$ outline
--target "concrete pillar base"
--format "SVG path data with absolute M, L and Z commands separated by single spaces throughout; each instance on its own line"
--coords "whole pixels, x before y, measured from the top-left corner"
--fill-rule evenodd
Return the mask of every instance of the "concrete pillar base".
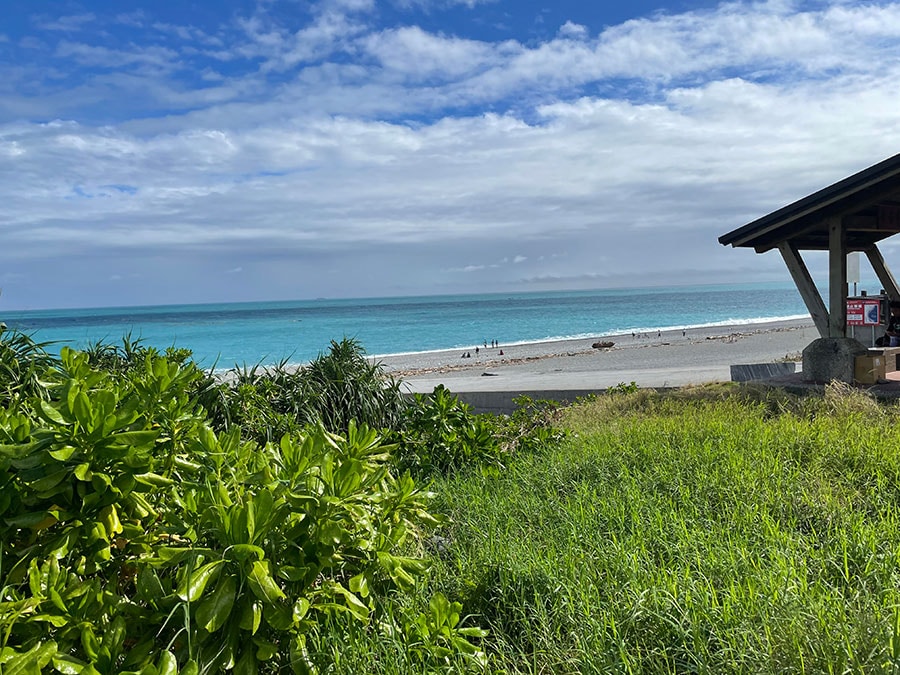
M 802 352 L 802 367 L 804 380 L 810 382 L 825 383 L 836 380 L 850 384 L 854 382 L 854 364 L 856 356 L 867 354 L 867 349 L 863 344 L 853 338 L 819 338 L 810 343 Z

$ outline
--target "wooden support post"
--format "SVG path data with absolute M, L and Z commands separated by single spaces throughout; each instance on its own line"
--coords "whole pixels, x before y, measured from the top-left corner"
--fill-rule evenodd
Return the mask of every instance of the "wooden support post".
M 886 264 L 877 246 L 874 245 L 865 251 L 866 255 L 882 286 L 891 300 L 900 300 L 900 290 L 895 279 Z
M 846 329 L 847 266 L 846 258 L 847 254 L 846 239 L 846 232 L 840 217 L 828 218 L 829 244 L 829 337 L 836 338 L 845 337 Z
M 823 300 L 810 275 L 808 269 L 795 246 L 789 242 L 784 241 L 779 243 L 778 247 L 799 292 L 821 337 L 829 337 L 829 316 Z

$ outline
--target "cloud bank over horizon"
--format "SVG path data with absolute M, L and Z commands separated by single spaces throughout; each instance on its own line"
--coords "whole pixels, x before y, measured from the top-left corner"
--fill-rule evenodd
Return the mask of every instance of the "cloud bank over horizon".
M 721 247 L 717 236 L 900 151 L 900 3 L 844 0 L 637 4 L 627 18 L 566 1 L 387 0 L 228 0 L 215 9 L 159 9 L 147 2 L 58 3 L 12 0 L 13 10 L 0 23 L 0 179 L 0 306 L 6 309 L 591 288 L 789 279 L 780 257 Z M 890 263 L 900 248 L 889 239 L 882 248 Z

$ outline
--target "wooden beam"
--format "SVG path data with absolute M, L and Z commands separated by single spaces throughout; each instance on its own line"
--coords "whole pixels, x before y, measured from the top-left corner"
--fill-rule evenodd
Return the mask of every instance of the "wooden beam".
M 844 187 L 840 184 L 859 176 L 851 177 L 800 200 L 745 226 L 738 231 L 744 230 L 752 225 L 757 225 L 738 239 L 727 242 L 736 247 L 755 247 L 761 244 L 751 242 L 785 227 L 811 218 L 813 222 L 797 228 L 789 233 L 788 237 L 800 234 L 809 229 L 819 227 L 826 219 L 837 218 L 848 215 L 868 205 L 875 204 L 896 198 L 900 200 L 900 167 L 894 167 L 889 173 L 870 178 L 859 184 Z M 766 221 L 772 216 L 786 211 L 779 219 L 767 222 L 765 226 L 759 225 L 759 221 Z M 785 238 L 784 233 L 777 233 L 776 238 Z M 766 250 L 774 247 L 776 243 L 771 243 Z
M 847 224 L 848 228 L 853 230 L 872 231 L 878 231 L 882 229 L 879 225 L 878 218 L 874 215 L 856 215 L 848 217 Z
M 833 217 L 828 219 L 829 245 L 829 337 L 836 338 L 845 337 L 846 333 L 847 264 L 846 230 L 840 217 Z
M 821 337 L 829 337 L 829 316 L 823 300 L 810 275 L 808 269 L 800 256 L 798 249 L 788 242 L 780 242 L 779 249 L 797 288 L 808 310 Z
M 891 272 L 888 268 L 880 251 L 874 244 L 873 246 L 865 251 L 867 257 L 883 288 L 891 299 L 900 301 L 900 288 Z

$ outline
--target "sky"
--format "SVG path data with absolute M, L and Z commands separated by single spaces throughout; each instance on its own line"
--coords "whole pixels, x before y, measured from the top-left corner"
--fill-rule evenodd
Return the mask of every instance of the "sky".
M 332 0 L 0 0 L 0 310 L 633 287 L 790 280 L 780 256 L 721 246 L 717 237 L 900 151 L 900 1 L 784 0 L 717 2 L 700 0 Z M 900 242 L 881 245 L 888 264 L 900 264 Z

